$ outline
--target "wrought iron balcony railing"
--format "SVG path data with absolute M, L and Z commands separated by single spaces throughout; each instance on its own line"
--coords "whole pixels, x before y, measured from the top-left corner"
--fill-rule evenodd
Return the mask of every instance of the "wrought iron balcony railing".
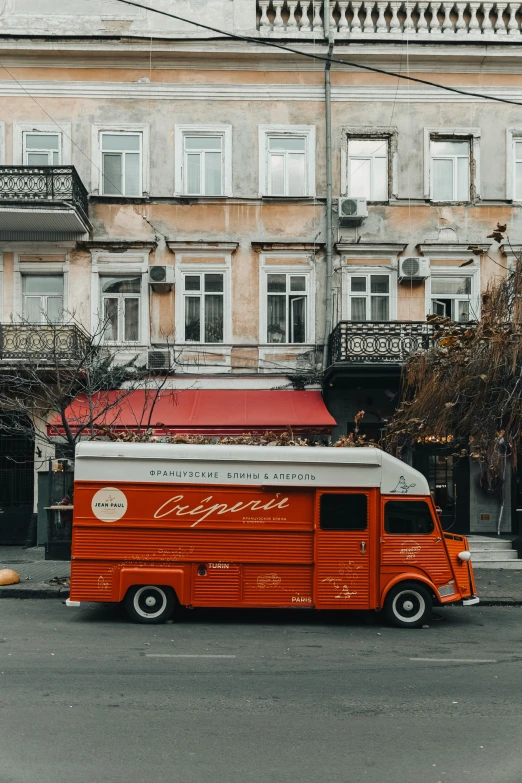
M 429 349 L 433 338 L 434 330 L 430 324 L 423 322 L 345 322 L 339 322 L 330 337 L 330 364 L 347 363 L 380 363 L 395 364 L 403 362 L 408 356 L 417 351 Z
M 88 211 L 88 193 L 79 176 L 74 166 L 0 166 L 0 202 L 23 204 L 47 203 L 56 205 L 63 204 L 71 205 L 80 212 L 83 218 L 87 221 Z
M 44 367 L 55 366 L 77 361 L 89 351 L 89 336 L 78 326 L 74 324 L 44 324 L 10 323 L 0 325 L 0 367 L 15 364 L 26 362 Z

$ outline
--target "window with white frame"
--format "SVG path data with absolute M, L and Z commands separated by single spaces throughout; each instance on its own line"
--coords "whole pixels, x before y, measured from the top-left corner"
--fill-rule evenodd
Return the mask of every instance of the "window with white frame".
M 470 197 L 470 140 L 457 138 L 453 139 L 438 139 L 430 138 L 431 187 L 431 199 L 435 201 L 469 201 Z
M 122 343 L 127 342 L 136 343 L 140 341 L 140 320 L 142 279 L 141 275 L 127 276 L 100 276 L 101 300 L 101 311 L 103 320 L 104 338 L 106 342 Z
M 23 313 L 24 320 L 34 324 L 57 323 L 63 320 L 64 275 L 55 275 L 23 274 L 22 279 Z
M 183 192 L 188 195 L 219 196 L 223 194 L 223 185 L 224 139 L 222 135 L 209 135 L 184 133 L 183 138 Z
M 142 196 L 142 132 L 117 132 L 107 131 L 100 134 L 102 173 L 102 195 L 109 195 Z
M 473 307 L 473 294 L 472 277 L 468 275 L 459 276 L 455 275 L 446 276 L 431 275 L 431 312 L 441 316 L 448 317 L 457 322 L 465 322 L 476 319 L 477 315 Z
M 514 188 L 514 199 L 518 200 L 522 200 L 522 138 L 515 138 L 513 141 L 513 148 L 514 156 L 513 154 L 514 172 L 513 180 Z
M 295 344 L 306 343 L 309 329 L 308 318 L 308 284 L 309 278 L 308 274 L 290 273 L 268 272 L 266 276 L 267 301 L 266 336 L 267 343 L 291 343 Z
M 23 161 L 25 165 L 36 166 L 49 166 L 61 164 L 61 133 L 27 132 L 23 132 Z
M 390 287 L 390 274 L 377 273 L 358 273 L 349 276 L 349 319 L 353 321 L 386 321 L 390 320 L 391 303 L 390 298 L 391 294 Z
M 387 201 L 389 197 L 388 188 L 388 138 L 376 139 L 348 138 L 348 196 L 363 197 L 370 201 Z
M 189 342 L 216 343 L 222 343 L 224 339 L 224 273 L 210 272 L 190 272 L 183 274 L 183 289 L 184 341 Z
M 260 126 L 260 161 L 261 195 L 288 197 L 306 197 L 313 196 L 315 192 L 315 128 L 311 126 Z

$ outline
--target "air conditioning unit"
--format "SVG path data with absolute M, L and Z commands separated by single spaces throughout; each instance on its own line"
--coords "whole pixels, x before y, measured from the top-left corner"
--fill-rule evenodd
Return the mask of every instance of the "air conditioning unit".
M 174 267 L 172 266 L 154 265 L 149 267 L 149 284 L 152 286 L 169 286 L 169 289 L 174 283 Z
M 155 349 L 148 350 L 147 356 L 147 369 L 152 370 L 168 370 L 172 369 L 172 355 L 170 349 Z
M 366 199 L 361 197 L 340 197 L 338 201 L 339 224 L 342 226 L 349 225 L 360 222 L 368 216 L 367 205 Z
M 399 281 L 402 282 L 421 281 L 430 276 L 430 262 L 429 258 L 421 257 L 405 257 L 400 259 L 399 260 Z

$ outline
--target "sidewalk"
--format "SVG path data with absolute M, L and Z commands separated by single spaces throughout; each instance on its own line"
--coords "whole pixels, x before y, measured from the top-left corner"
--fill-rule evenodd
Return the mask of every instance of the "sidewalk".
M 0 569 L 9 568 L 17 572 L 20 577 L 20 583 L 14 585 L 0 586 L 0 598 L 66 598 L 69 594 L 68 579 L 70 575 L 70 561 L 58 561 L 44 560 L 44 547 L 25 548 L 13 546 L 0 547 Z M 68 580 L 65 584 L 52 584 L 54 579 L 61 582 L 64 577 Z
M 21 583 L 8 586 L 0 586 L 0 598 L 66 598 L 69 593 L 68 584 L 52 584 L 54 579 L 61 580 L 70 576 L 70 561 L 44 561 L 44 547 L 25 549 L 21 547 L 0 547 L 0 568 L 11 568 L 20 575 Z M 481 604 L 486 606 L 505 605 L 522 606 L 522 570 L 492 569 L 481 569 L 475 571 L 477 592 L 481 600 Z

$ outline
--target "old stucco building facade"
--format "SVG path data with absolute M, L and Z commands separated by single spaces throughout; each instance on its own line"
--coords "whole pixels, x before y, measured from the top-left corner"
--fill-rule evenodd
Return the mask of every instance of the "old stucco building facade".
M 365 409 L 363 428 L 376 435 L 398 399 L 400 363 L 408 349 L 426 344 L 425 316 L 436 309 L 458 320 L 480 317 L 480 294 L 522 246 L 522 106 L 498 103 L 356 68 L 358 64 L 522 103 L 519 4 L 440 3 L 332 2 L 324 4 L 315 0 L 211 0 L 182 6 L 186 16 L 249 40 L 238 40 L 117 2 L 56 1 L 46 9 L 30 0 L 7 0 L 1 9 L 0 138 L 0 322 L 34 320 L 63 308 L 90 332 L 102 316 L 111 322 L 107 338 L 125 358 L 137 353 L 152 364 L 166 360 L 175 366 L 174 388 L 266 390 L 294 388 L 296 375 L 308 390 L 321 388 L 339 434 L 349 431 L 355 412 Z M 332 327 L 331 350 L 323 363 L 327 294 L 325 62 L 257 44 L 259 39 L 326 58 L 328 27 L 335 57 L 353 64 L 331 66 L 331 115 L 333 220 Z M 457 469 L 443 452 L 418 457 L 450 519 L 455 522 Z M 464 528 L 495 529 L 495 504 L 469 491 L 475 479 L 467 466 L 458 480 L 468 497 Z M 338 224 L 337 198 L 367 198 L 367 217 Z M 497 222 L 506 223 L 512 246 L 503 253 L 486 238 Z M 405 276 L 401 261 L 412 256 L 423 260 L 421 278 Z M 168 286 L 150 286 L 150 266 L 164 266 Z M 42 167 L 71 167 L 43 179 Z M 153 0 L 158 10 L 172 10 L 170 2 Z

